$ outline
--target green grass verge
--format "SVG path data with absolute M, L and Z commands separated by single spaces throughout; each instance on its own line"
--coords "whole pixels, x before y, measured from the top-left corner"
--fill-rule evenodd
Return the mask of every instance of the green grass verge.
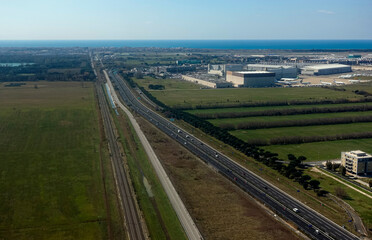
M 305 143 L 301 144 L 281 145 L 274 145 L 261 147 L 268 151 L 278 153 L 280 158 L 286 159 L 288 154 L 302 155 L 307 157 L 307 161 L 315 161 L 335 159 L 340 159 L 342 151 L 361 150 L 367 152 L 372 152 L 372 139 L 354 139 L 350 140 L 346 140 L 334 141 L 323 142 Z
M 147 155 L 142 146 L 139 139 L 124 112 L 120 111 L 122 118 L 121 120 L 115 117 L 115 121 L 120 133 L 120 140 L 123 144 L 130 171 L 131 178 L 136 192 L 138 201 L 145 217 L 146 222 L 151 238 L 156 239 L 164 239 L 168 236 L 172 239 L 186 239 L 186 236 L 174 210 L 151 164 L 148 159 Z M 144 176 L 151 187 L 152 196 L 150 196 L 144 182 Z M 122 126 L 119 122 L 123 124 Z
M 370 203 L 372 200 L 366 196 L 365 196 L 358 192 L 346 186 L 341 184 L 335 180 L 319 173 L 308 170 L 307 169 L 306 174 L 310 175 L 314 179 L 318 179 L 321 183 L 322 187 L 331 193 L 335 195 L 335 188 L 339 187 L 345 190 L 350 199 L 344 199 L 344 201 L 348 203 L 352 207 L 353 207 L 358 214 L 362 219 L 367 229 L 372 228 L 372 206 Z
M 81 88 L 81 83 L 47 83 L 47 86 L 37 89 L 32 88 L 4 89 L 0 90 L 6 97 L 0 101 L 0 157 L 1 161 L 0 180 L 0 239 L 107 239 L 106 220 L 102 182 L 99 161 L 99 135 L 98 116 L 94 99 L 94 89 L 92 84 L 86 83 L 87 88 Z M 66 101 L 66 96 L 72 96 Z

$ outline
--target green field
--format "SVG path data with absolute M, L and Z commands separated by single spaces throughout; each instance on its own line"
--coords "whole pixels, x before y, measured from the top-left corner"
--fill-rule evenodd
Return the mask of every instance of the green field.
M 277 116 L 252 117 L 236 118 L 214 119 L 208 120 L 208 121 L 217 126 L 221 126 L 223 124 L 231 124 L 235 125 L 235 128 L 239 123 L 256 122 L 274 122 L 289 121 L 302 120 L 313 119 L 332 118 L 349 117 L 368 116 L 372 116 L 372 111 L 368 111 L 364 112 L 352 112 L 330 113 L 308 114 L 293 115 Z M 370 124 L 371 126 L 372 128 L 372 124 Z
M 350 188 L 346 186 L 341 184 L 335 180 L 325 176 L 320 173 L 308 170 L 305 172 L 314 179 L 318 179 L 321 183 L 322 188 L 326 189 L 330 192 L 335 195 L 335 188 L 343 188 L 349 197 L 349 199 L 344 199 L 344 201 L 348 203 L 358 214 L 362 219 L 367 229 L 371 229 L 372 225 L 372 210 L 371 199 Z
M 242 130 L 236 130 L 230 131 L 231 134 L 245 141 L 252 139 L 263 139 L 268 140 L 276 137 L 287 136 L 322 136 L 335 135 L 343 133 L 370 132 L 372 131 L 372 123 L 351 123 L 349 124 L 324 125 L 293 127 L 268 128 L 266 129 Z
M 340 107 L 349 106 L 372 105 L 371 101 L 364 103 L 356 103 L 334 104 L 329 104 L 299 105 L 295 105 L 275 106 L 253 107 L 246 107 L 226 108 L 206 109 L 202 109 L 186 110 L 186 112 L 188 112 L 192 114 L 203 114 L 224 113 L 228 113 L 249 112 L 257 112 L 271 110 L 295 109 L 321 108 L 325 108 Z
M 337 91 L 329 89 L 308 87 L 309 88 L 247 88 L 225 89 L 208 89 L 186 90 L 175 90 L 169 91 L 165 90 L 155 91 L 151 92 L 156 98 L 171 107 L 194 107 L 197 105 L 201 105 L 205 106 L 218 104 L 221 105 L 231 104 L 238 105 L 244 103 L 250 103 L 271 102 L 284 101 L 305 100 L 312 101 L 327 100 L 342 99 L 346 98 L 351 99 L 361 98 L 363 97 L 348 91 Z
M 143 87 L 147 90 L 152 92 L 152 93 L 157 91 L 159 90 L 153 90 L 148 88 L 149 84 L 158 85 L 163 85 L 165 88 L 165 90 L 177 90 L 181 89 L 188 90 L 188 89 L 192 90 L 196 89 L 200 89 L 201 85 L 196 84 L 182 80 L 172 79 L 158 79 L 150 77 L 145 77 L 142 79 L 133 78 L 133 79 L 138 85 Z
M 342 151 L 361 150 L 370 153 L 372 152 L 372 139 L 352 139 L 350 140 L 345 140 L 333 141 L 321 142 L 305 143 L 301 144 L 279 145 L 274 145 L 262 147 L 264 149 L 273 152 L 278 153 L 280 158 L 285 159 L 287 158 L 287 155 L 291 153 L 297 156 L 301 155 L 306 156 L 308 161 L 315 161 L 335 159 L 339 159 Z
M 107 238 L 107 225 L 102 182 L 100 172 L 99 158 L 100 140 L 98 118 L 94 97 L 94 89 L 92 84 L 85 83 L 85 88 L 81 88 L 81 83 L 41 82 L 36 82 L 40 88 L 35 89 L 33 84 L 17 88 L 8 88 L 0 87 L 0 177 L 0 239 L 102 239 Z

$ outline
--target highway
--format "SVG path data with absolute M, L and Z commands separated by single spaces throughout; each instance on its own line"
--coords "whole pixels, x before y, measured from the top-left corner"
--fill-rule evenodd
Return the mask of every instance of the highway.
M 313 239 L 326 239 L 349 240 L 354 240 L 359 238 L 310 208 L 300 202 L 234 161 L 179 127 L 142 104 L 133 94 L 126 82 L 118 75 L 110 71 L 109 74 L 111 79 L 124 102 L 131 108 L 153 124 L 162 131 L 171 137 L 208 164 L 212 166 L 221 174 L 245 191 L 259 200 L 283 218 L 293 223 L 303 232 Z M 298 208 L 296 212 L 292 209 Z
M 124 215 L 126 228 L 128 232 L 129 239 L 138 240 L 144 240 L 146 239 L 143 233 L 142 222 L 139 216 L 138 209 L 135 200 L 133 196 L 133 192 L 130 187 L 127 173 L 123 164 L 123 161 L 120 150 L 115 133 L 115 128 L 113 123 L 105 96 L 101 84 L 100 75 L 98 75 L 98 80 L 96 84 L 96 88 L 98 99 L 99 106 L 101 113 L 110 151 L 112 167 L 116 184 L 119 199 Z

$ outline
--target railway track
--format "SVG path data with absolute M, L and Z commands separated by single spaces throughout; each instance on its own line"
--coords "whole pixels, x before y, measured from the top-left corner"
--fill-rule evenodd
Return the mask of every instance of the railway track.
M 107 138 L 110 151 L 112 167 L 114 174 L 117 190 L 119 194 L 118 196 L 123 212 L 125 219 L 125 225 L 128 232 L 129 239 L 138 240 L 142 240 L 146 239 L 143 232 L 142 223 L 136 205 L 135 198 L 130 187 L 129 174 L 126 172 L 115 132 L 115 127 L 111 118 L 110 111 L 102 87 L 102 82 L 99 75 L 98 80 L 96 84 L 96 90 L 100 109 L 103 121 L 105 131 Z

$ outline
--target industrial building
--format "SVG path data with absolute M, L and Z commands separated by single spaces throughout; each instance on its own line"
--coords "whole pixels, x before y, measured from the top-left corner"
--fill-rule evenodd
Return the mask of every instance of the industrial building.
M 233 86 L 233 84 L 217 78 L 218 77 L 207 77 L 201 74 L 195 74 L 191 75 L 182 75 L 182 80 L 183 80 L 191 82 L 202 85 L 208 88 L 232 88 Z
M 266 71 L 273 72 L 275 73 L 275 77 L 278 81 L 279 80 L 282 78 L 297 78 L 299 71 L 299 69 L 298 68 L 294 66 L 280 65 L 275 65 L 257 64 L 248 64 L 247 66 L 247 70 L 252 71 Z
M 371 174 L 372 172 L 372 155 L 371 155 L 359 150 L 355 150 L 355 151 L 346 152 L 342 152 L 341 155 L 341 165 L 345 167 L 347 173 L 352 174 L 358 175 L 365 174 Z
M 301 73 L 305 75 L 325 75 L 342 73 L 351 72 L 351 66 L 347 65 L 337 64 L 321 64 L 319 65 L 307 66 L 303 68 L 302 69 Z
M 208 74 L 211 74 L 221 76 L 226 76 L 226 72 L 229 71 L 240 71 L 244 70 L 245 65 L 243 64 L 220 64 L 216 65 L 208 64 Z
M 254 88 L 265 87 L 270 87 L 275 85 L 275 73 L 266 71 L 236 71 L 238 72 L 231 71 L 227 71 L 226 74 L 226 80 L 227 82 L 231 82 L 234 86 L 235 87 L 250 87 Z

